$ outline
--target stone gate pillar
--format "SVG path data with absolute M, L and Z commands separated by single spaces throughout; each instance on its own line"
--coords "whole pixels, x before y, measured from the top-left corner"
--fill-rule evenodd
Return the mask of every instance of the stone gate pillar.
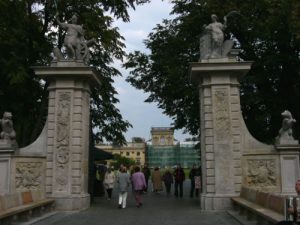
M 59 61 L 48 67 L 34 67 L 36 75 L 49 81 L 48 129 L 47 136 L 48 140 L 47 149 L 46 176 L 46 192 L 47 196 L 56 199 L 56 208 L 60 210 L 81 210 L 89 207 L 90 203 L 90 197 L 88 193 L 88 163 L 90 112 L 90 90 L 91 84 L 100 86 L 100 82 L 92 68 L 84 65 L 82 61 Z
M 201 196 L 201 208 L 204 210 L 222 210 L 231 208 L 230 197 L 239 195 L 242 180 L 241 157 L 242 138 L 241 131 L 241 118 L 239 84 L 238 79 L 248 71 L 251 66 L 251 62 L 239 62 L 220 59 L 214 59 L 204 62 L 190 63 L 190 72 L 191 80 L 196 82 L 199 86 L 200 103 L 201 149 L 202 175 L 203 192 Z

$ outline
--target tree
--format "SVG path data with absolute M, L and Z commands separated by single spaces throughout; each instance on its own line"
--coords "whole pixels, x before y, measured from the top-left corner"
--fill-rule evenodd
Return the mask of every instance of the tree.
M 145 143 L 145 139 L 141 137 L 132 137 L 132 142 L 135 143 Z
M 21 147 L 33 141 L 39 134 L 45 122 L 47 111 L 47 89 L 48 83 L 43 83 L 34 73 L 30 66 L 37 65 L 48 65 L 51 60 L 50 54 L 54 46 L 61 47 L 64 33 L 61 29 L 53 29 L 58 27 L 53 16 L 58 15 L 61 22 L 70 19 L 73 13 L 77 13 L 79 17 L 79 23 L 84 25 L 86 39 L 95 38 L 97 43 L 93 48 L 90 65 L 95 67 L 101 75 L 102 87 L 92 91 L 91 113 L 92 125 L 97 130 L 96 137 L 100 140 L 104 139 L 121 143 L 126 142 L 123 133 L 131 126 L 129 122 L 123 119 L 119 110 L 114 106 L 119 100 L 115 97 L 117 93 L 112 85 L 114 76 L 121 76 L 120 72 L 110 65 L 115 58 L 121 60 L 125 56 L 123 38 L 118 31 L 118 28 L 112 27 L 113 17 L 129 22 L 128 8 L 135 8 L 136 5 L 148 2 L 148 0 L 137 0 L 103 1 L 91 0 L 81 1 L 63 0 L 59 1 L 39 0 L 24 1 L 0 1 L 0 99 L 0 115 L 5 111 L 12 111 L 18 143 Z
M 297 0 L 274 0 L 248 1 L 211 0 L 207 1 L 201 0 L 184 0 L 182 1 L 171 1 L 173 5 L 172 14 L 177 15 L 174 19 L 166 20 L 156 26 L 144 42 L 147 48 L 151 49 L 151 54 L 147 55 L 140 52 L 134 52 L 130 53 L 124 67 L 132 69 L 127 81 L 137 88 L 141 89 L 150 94 L 145 102 L 156 102 L 165 114 L 173 118 L 175 129 L 183 128 L 192 135 L 199 135 L 199 94 L 197 84 L 190 84 L 188 76 L 190 62 L 199 61 L 199 35 L 201 34 L 203 25 L 209 22 L 210 15 L 216 13 L 221 19 L 229 12 L 234 10 L 239 11 L 241 15 L 235 15 L 228 18 L 228 28 L 225 35 L 237 40 L 235 46 L 242 50 L 240 56 L 244 60 L 254 61 L 251 70 L 241 83 L 241 105 L 244 118 L 250 132 L 261 141 L 272 142 L 276 136 L 281 125 L 281 112 L 288 108 L 297 120 L 300 121 L 300 102 L 295 100 L 300 96 L 299 84 L 300 80 L 299 72 L 300 34 L 299 10 L 300 4 Z M 296 136 L 300 136 L 300 126 L 295 131 Z
M 134 159 L 124 157 L 118 154 L 114 154 L 114 163 L 112 163 L 112 165 L 115 169 L 120 168 L 121 163 L 122 164 L 128 168 L 128 169 L 132 166 L 136 164 L 135 160 L 132 160 Z

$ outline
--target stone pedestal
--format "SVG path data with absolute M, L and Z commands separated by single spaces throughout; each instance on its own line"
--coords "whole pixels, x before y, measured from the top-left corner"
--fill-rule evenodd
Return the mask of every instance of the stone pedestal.
M 17 148 L 17 145 L 15 141 L 11 142 L 13 141 L 5 139 L 0 139 L 0 154 L 7 153 L 12 153 L 12 155 Z
M 6 194 L 10 192 L 10 185 L 11 163 L 11 156 L 6 154 L 0 153 L 0 194 L 2 195 Z
M 278 152 L 279 150 L 280 159 L 281 181 L 281 190 L 282 194 L 294 195 L 295 193 L 295 184 L 298 179 L 300 179 L 299 155 L 300 153 L 300 145 L 276 145 L 275 147 Z
M 7 194 L 11 192 L 11 182 L 12 174 L 11 170 L 12 160 L 12 155 L 14 154 L 15 150 L 15 148 L 13 148 L 10 141 L 1 139 L 0 142 L 0 194 L 2 195 Z
M 239 80 L 251 67 L 251 62 L 234 62 L 224 59 L 215 59 L 210 61 L 193 63 L 190 64 L 190 76 L 192 81 L 197 82 L 199 86 L 200 103 L 201 149 L 202 175 L 203 192 L 201 196 L 201 208 L 204 210 L 223 210 L 231 208 L 231 204 L 230 197 L 238 195 L 240 191 L 242 171 L 241 166 L 241 159 L 242 137 L 241 132 L 242 126 L 240 105 Z
M 82 210 L 88 208 L 90 204 L 90 197 L 88 193 L 88 162 L 90 111 L 90 88 L 91 84 L 100 86 L 100 82 L 92 68 L 86 66 L 80 61 L 60 61 L 53 64 L 49 67 L 34 67 L 36 75 L 49 81 L 49 96 L 47 134 L 48 132 L 47 151 L 46 174 L 46 195 L 56 199 L 56 208 L 60 210 Z

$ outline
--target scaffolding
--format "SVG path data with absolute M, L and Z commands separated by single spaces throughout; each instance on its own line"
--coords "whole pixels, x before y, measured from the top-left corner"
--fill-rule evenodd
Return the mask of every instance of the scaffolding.
M 157 166 L 161 168 L 168 167 L 172 167 L 180 163 L 183 168 L 191 168 L 193 164 L 199 165 L 200 163 L 199 150 L 195 148 L 195 144 L 176 144 L 178 145 L 167 146 L 163 146 L 147 145 L 146 156 L 146 160 L 150 168 L 151 167 L 155 167 Z

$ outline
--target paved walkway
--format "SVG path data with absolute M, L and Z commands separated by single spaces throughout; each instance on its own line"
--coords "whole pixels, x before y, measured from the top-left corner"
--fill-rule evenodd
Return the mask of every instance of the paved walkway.
M 149 193 L 143 195 L 143 205 L 140 209 L 136 207 L 132 193 L 129 193 L 127 204 L 127 208 L 123 209 L 119 209 L 117 206 L 117 193 L 115 192 L 111 201 L 107 200 L 103 197 L 96 198 L 90 209 L 79 212 L 59 212 L 42 220 L 35 223 L 28 223 L 26 224 L 41 225 L 156 225 L 240 225 L 237 221 L 226 212 L 201 212 L 198 198 L 190 198 L 188 194 L 188 185 L 189 181 L 185 181 L 185 190 L 183 198 L 176 198 L 173 196 L 168 196 L 164 193 L 159 194 Z

